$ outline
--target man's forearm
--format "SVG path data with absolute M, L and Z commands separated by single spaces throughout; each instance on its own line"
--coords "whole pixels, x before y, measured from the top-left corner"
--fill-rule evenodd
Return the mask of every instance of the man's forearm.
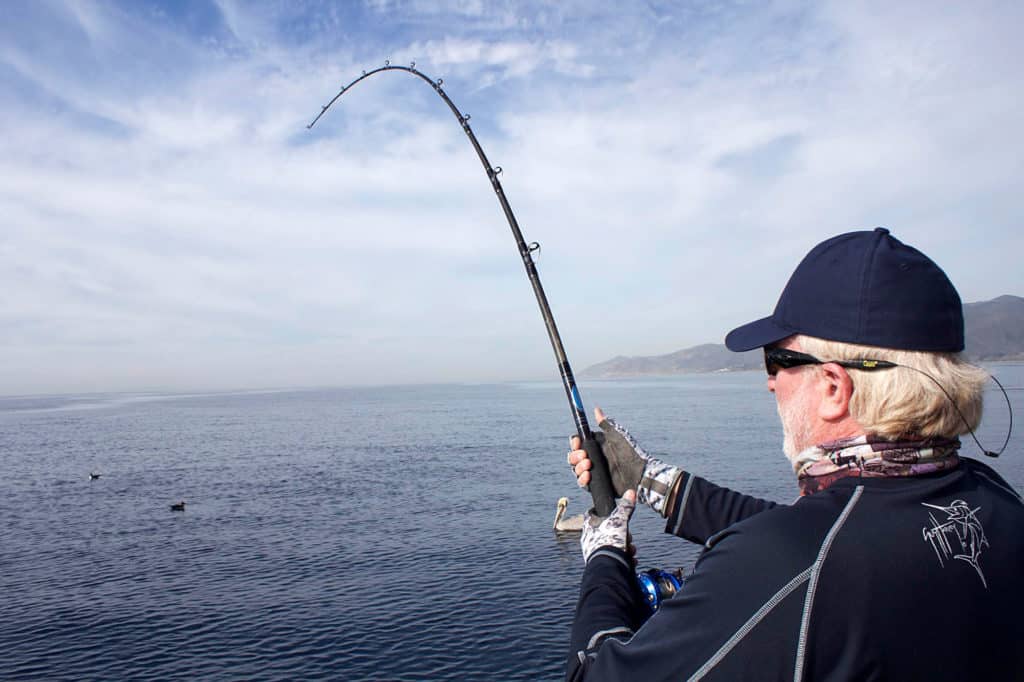
M 641 625 L 646 615 L 644 602 L 637 583 L 632 562 L 625 552 L 617 549 L 604 549 L 588 563 L 581 581 L 580 593 L 571 635 L 571 643 L 566 673 L 568 680 L 581 680 L 600 646 L 607 639 L 628 640 Z
M 668 498 L 666 532 L 676 535 L 703 545 L 708 538 L 739 521 L 776 506 L 776 503 L 747 495 L 716 485 L 685 470 L 677 481 Z

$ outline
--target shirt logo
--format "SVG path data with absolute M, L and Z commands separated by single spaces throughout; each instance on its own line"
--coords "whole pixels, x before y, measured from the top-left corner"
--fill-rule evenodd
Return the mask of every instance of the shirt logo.
M 930 543 L 938 558 L 942 567 L 949 558 L 962 560 L 974 568 L 986 589 L 987 584 L 979 562 L 982 548 L 989 546 L 982 526 L 976 515 L 980 507 L 972 509 L 964 500 L 955 500 L 948 506 L 922 504 L 945 515 L 945 519 L 938 520 L 935 513 L 929 512 L 929 517 L 932 523 L 930 528 L 926 527 L 922 529 L 923 540 Z

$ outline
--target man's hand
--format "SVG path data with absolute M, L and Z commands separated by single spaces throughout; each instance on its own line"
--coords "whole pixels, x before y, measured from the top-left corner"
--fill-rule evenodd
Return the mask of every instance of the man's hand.
M 581 538 L 581 547 L 585 564 L 601 547 L 612 547 L 625 551 L 631 555 L 635 554 L 635 549 L 630 544 L 628 528 L 628 522 L 635 508 L 636 492 L 629 490 L 624 494 L 616 507 L 608 517 L 602 519 L 589 513 L 585 516 Z
M 627 430 L 605 416 L 601 408 L 595 408 L 594 415 L 602 431 L 594 434 L 601 444 L 607 461 L 612 483 L 616 496 L 622 496 L 627 490 L 636 489 L 638 501 L 650 506 L 663 516 L 669 513 L 667 502 L 683 470 L 669 465 L 647 454 L 632 437 Z M 582 448 L 579 436 L 573 436 L 570 441 L 571 451 L 568 455 L 568 462 L 572 466 L 579 485 L 583 488 L 589 484 L 592 463 Z

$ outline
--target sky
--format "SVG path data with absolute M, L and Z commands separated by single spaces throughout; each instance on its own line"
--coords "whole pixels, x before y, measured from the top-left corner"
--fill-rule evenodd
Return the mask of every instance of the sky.
M 539 242 L 538 269 L 574 370 L 620 355 L 655 355 L 722 339 L 731 328 L 770 313 L 791 271 L 812 245 L 840 232 L 884 226 L 940 263 L 967 302 L 1024 292 L 1022 77 L 1024 4 L 1013 2 L 506 2 L 411 0 L 237 2 L 233 0 L 66 2 L 12 0 L 0 29 L 0 394 L 224 389 L 558 379 L 555 359 L 514 240 L 482 168 L 458 123 L 429 86 L 404 71 L 378 73 L 346 93 L 311 130 L 306 127 L 343 85 L 390 59 L 441 79 L 495 166 L 527 242 Z

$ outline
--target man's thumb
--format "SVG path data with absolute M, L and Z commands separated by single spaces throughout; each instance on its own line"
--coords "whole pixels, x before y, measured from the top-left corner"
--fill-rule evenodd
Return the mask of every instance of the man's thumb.
M 631 516 L 634 510 L 636 502 L 636 490 L 630 489 L 624 493 L 618 504 L 618 508 L 620 509 L 627 519 Z

